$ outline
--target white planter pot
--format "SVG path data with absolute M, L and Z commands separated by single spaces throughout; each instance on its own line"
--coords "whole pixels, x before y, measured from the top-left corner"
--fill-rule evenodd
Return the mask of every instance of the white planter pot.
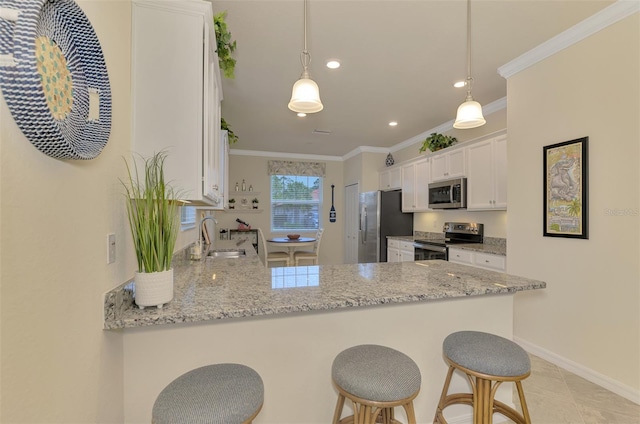
M 173 299 L 173 268 L 167 271 L 148 273 L 144 273 L 136 272 L 134 280 L 135 284 L 135 302 L 141 310 L 148 306 L 156 306 L 159 308 Z

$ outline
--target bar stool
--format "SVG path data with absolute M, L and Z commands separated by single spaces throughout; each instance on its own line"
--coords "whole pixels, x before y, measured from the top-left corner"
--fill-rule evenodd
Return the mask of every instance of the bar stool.
M 442 411 L 447 407 L 454 404 L 464 404 L 473 406 L 473 424 L 491 424 L 494 412 L 500 413 L 518 424 L 530 424 L 531 422 L 522 388 L 521 381 L 530 375 L 530 360 L 526 352 L 517 344 L 500 336 L 476 331 L 463 331 L 450 334 L 445 339 L 443 345 L 444 358 L 449 365 L 449 369 L 434 419 L 434 423 L 447 424 Z M 522 414 L 504 403 L 494 399 L 497 389 L 504 382 L 515 382 L 523 412 Z M 447 394 L 453 373 L 456 369 L 466 374 L 471 384 L 472 393 L 463 393 Z
M 178 423 L 201 424 L 250 424 L 260 411 L 263 403 L 264 393 L 264 388 L 262 380 L 258 373 L 246 366 L 239 364 L 216 364 L 198 368 L 181 375 L 164 388 L 155 401 L 152 412 L 152 424 L 174 424 Z
M 332 378 L 339 394 L 332 424 L 344 424 L 348 423 L 369 424 L 380 422 L 387 424 L 400 423 L 394 417 L 394 408 L 401 405 L 406 412 L 409 424 L 415 424 L 416 420 L 413 404 L 413 400 L 419 393 L 421 382 L 421 375 L 418 367 L 414 361 L 405 354 L 391 348 L 377 345 L 358 345 L 345 350 L 338 354 L 332 363 Z M 350 399 L 353 404 L 354 415 L 340 419 L 346 398 Z M 379 417 L 383 421 L 376 421 Z

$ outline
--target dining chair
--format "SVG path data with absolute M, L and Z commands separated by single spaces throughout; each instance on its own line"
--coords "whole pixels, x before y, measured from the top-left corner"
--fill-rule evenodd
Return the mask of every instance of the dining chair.
M 318 230 L 316 237 L 316 241 L 314 245 L 313 251 L 296 251 L 294 254 L 294 258 L 295 266 L 299 265 L 300 261 L 311 261 L 313 265 L 318 265 L 320 245 L 321 239 L 324 229 L 322 228 Z
M 270 262 L 284 262 L 286 267 L 290 265 L 290 257 L 288 253 L 281 251 L 269 252 L 267 246 L 266 240 L 262 231 L 261 228 L 258 228 L 259 236 L 262 244 L 262 248 L 264 253 L 264 264 L 267 269 Z

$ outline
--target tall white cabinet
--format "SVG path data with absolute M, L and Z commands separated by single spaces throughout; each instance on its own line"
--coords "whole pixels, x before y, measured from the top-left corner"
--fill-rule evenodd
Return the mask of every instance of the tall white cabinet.
M 196 205 L 204 205 L 222 209 L 224 205 L 224 186 L 225 182 L 224 149 L 220 125 L 220 104 L 222 97 L 211 2 L 202 1 L 134 1 L 132 11 L 132 54 L 133 152 L 146 157 L 164 149 L 168 154 L 165 166 L 166 179 L 184 193 L 183 197 Z
M 428 211 L 428 185 L 430 181 L 430 162 L 429 158 L 424 158 L 402 166 L 402 212 L 415 212 Z
M 501 135 L 494 138 L 470 145 L 467 149 L 467 182 L 468 186 L 467 199 L 467 210 L 502 210 L 507 209 L 507 135 Z

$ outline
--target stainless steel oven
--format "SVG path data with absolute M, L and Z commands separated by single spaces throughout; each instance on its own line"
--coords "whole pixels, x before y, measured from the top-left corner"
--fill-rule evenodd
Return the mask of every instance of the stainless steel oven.
M 444 242 L 441 244 L 423 241 L 414 241 L 414 250 L 415 254 L 414 259 L 415 261 L 428 260 L 435 260 L 439 259 L 444 260 L 448 260 L 448 251 L 446 246 Z
M 416 261 L 423 260 L 448 260 L 448 246 L 458 244 L 483 243 L 483 224 L 475 223 L 462 223 L 446 222 L 443 227 L 443 233 L 442 238 L 424 239 L 418 239 L 414 240 L 414 258 Z

